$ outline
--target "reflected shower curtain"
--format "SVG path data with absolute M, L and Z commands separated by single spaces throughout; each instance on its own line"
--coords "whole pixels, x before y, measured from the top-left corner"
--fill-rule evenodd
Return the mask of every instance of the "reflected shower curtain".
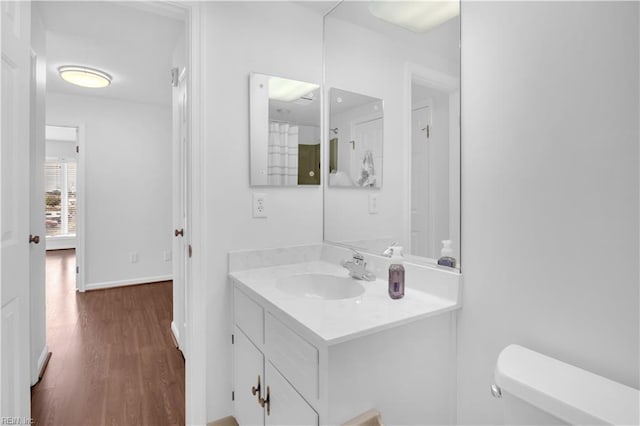
M 287 123 L 275 122 L 270 122 L 269 143 L 268 172 L 268 184 L 279 186 L 286 185 L 297 185 L 298 181 L 298 126 L 292 126 Z

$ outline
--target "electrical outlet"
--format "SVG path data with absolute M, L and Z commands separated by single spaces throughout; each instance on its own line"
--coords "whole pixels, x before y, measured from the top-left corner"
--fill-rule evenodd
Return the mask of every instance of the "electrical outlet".
M 171 261 L 172 257 L 172 255 L 171 251 L 164 251 L 163 253 L 163 257 L 164 261 Z
M 129 255 L 129 259 L 130 263 L 137 263 L 138 261 L 138 253 L 136 252 L 131 252 Z
M 369 197 L 369 214 L 377 214 L 378 212 L 378 200 L 379 194 L 375 193 L 377 194 L 370 194 Z
M 252 209 L 254 218 L 267 218 L 266 202 L 267 194 L 263 193 L 252 193 Z

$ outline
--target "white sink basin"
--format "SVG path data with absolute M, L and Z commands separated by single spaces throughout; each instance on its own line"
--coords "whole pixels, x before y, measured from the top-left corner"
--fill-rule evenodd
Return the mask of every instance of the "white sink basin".
M 308 274 L 299 274 L 280 279 L 275 286 L 282 291 L 296 296 L 315 299 L 334 300 L 353 298 L 359 296 L 364 293 L 365 289 L 363 285 L 353 278 L 325 274 L 312 273 Z

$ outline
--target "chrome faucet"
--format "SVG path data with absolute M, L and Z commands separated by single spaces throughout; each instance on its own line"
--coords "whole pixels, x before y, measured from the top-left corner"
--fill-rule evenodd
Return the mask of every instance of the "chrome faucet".
M 367 264 L 364 259 L 363 255 L 355 250 L 353 250 L 354 252 L 352 259 L 348 260 L 344 260 L 341 262 L 342 266 L 346 268 L 349 272 L 349 274 L 352 278 L 360 280 L 373 281 L 376 279 L 375 274 L 374 274 L 366 269 Z
M 397 241 L 393 241 L 383 252 L 382 255 L 386 257 L 391 257 L 393 253 L 393 249 L 395 248 L 398 243 Z

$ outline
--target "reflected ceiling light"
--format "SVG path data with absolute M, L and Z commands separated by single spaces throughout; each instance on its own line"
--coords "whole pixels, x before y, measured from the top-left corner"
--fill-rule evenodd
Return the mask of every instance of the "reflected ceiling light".
M 109 86 L 111 84 L 112 78 L 110 75 L 102 71 L 82 66 L 77 66 L 62 66 L 58 68 L 58 72 L 63 79 L 68 82 L 79 86 L 91 88 L 101 88 Z
M 276 77 L 270 77 L 269 82 L 269 98 L 281 101 L 290 102 L 295 101 L 303 97 L 313 98 L 312 92 L 319 88 L 319 85 L 310 83 Z
M 436 0 L 406 1 L 400 2 L 380 0 L 372 0 L 369 5 L 370 12 L 379 19 L 383 20 L 410 30 L 414 32 L 425 32 L 459 15 L 460 9 L 460 5 L 459 0 Z

